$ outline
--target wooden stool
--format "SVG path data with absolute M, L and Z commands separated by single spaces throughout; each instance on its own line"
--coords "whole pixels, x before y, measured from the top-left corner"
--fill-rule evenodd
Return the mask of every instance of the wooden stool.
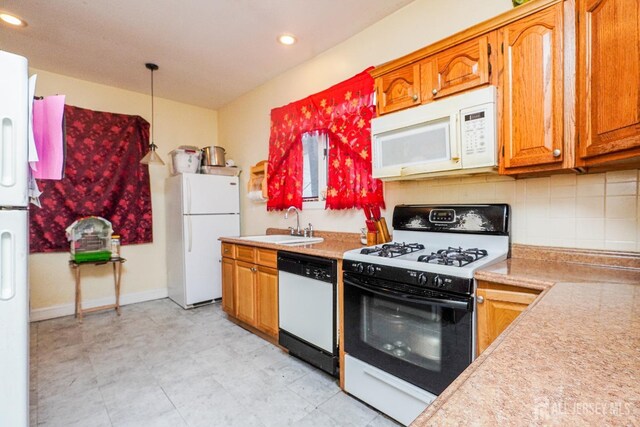
M 127 260 L 120 257 L 105 261 L 85 262 L 77 262 L 71 259 L 69 262 L 70 267 L 75 270 L 75 283 L 76 287 L 75 291 L 75 317 L 82 321 L 83 314 L 108 309 L 115 309 L 118 315 L 120 315 L 120 288 L 122 265 Z M 105 305 L 84 310 L 82 308 L 81 277 L 81 265 L 103 265 L 111 262 L 113 269 L 114 283 L 116 304 Z

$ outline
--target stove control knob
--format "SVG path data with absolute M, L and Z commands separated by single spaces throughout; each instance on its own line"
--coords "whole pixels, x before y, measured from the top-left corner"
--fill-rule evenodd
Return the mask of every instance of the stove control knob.
M 360 263 L 358 263 L 354 265 L 355 270 L 359 273 L 363 273 L 364 269 L 363 265 Z
M 372 265 L 368 265 L 366 270 L 369 275 L 374 275 L 375 271 L 375 267 Z
M 421 285 L 426 285 L 428 280 L 427 276 L 423 273 L 420 273 L 418 277 L 418 283 Z
M 434 279 L 434 285 L 437 287 L 444 287 L 445 284 L 443 279 L 441 277 L 437 276 Z

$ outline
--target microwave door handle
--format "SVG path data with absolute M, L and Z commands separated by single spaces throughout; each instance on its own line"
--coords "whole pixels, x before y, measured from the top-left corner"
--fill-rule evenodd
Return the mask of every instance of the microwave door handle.
M 344 283 L 358 288 L 365 291 L 373 293 L 380 296 L 390 298 L 401 301 L 425 305 L 433 305 L 462 310 L 473 311 L 470 302 L 446 299 L 434 298 L 421 296 L 419 297 L 394 291 L 387 289 L 383 291 L 373 288 L 362 283 L 356 283 L 356 282 L 345 277 Z
M 460 140 L 461 136 L 458 131 L 460 128 L 460 124 L 459 120 L 461 114 L 457 113 L 450 116 L 450 140 L 451 160 L 455 162 L 460 162 L 460 146 L 461 142 Z

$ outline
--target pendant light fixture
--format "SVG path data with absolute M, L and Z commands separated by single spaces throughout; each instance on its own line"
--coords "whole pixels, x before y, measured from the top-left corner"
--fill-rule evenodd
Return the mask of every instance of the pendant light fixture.
M 150 137 L 151 142 L 149 145 L 149 151 L 140 161 L 141 164 L 152 165 L 150 164 L 159 165 L 163 165 L 165 164 L 161 158 L 156 151 L 157 147 L 154 141 L 155 134 L 154 127 L 154 95 L 153 72 L 159 69 L 158 65 L 151 63 L 146 63 L 145 67 L 151 71 L 151 138 Z

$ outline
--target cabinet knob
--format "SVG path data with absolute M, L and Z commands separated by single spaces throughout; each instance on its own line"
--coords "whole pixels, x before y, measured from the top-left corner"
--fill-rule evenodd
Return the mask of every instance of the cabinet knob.
M 561 150 L 559 149 L 554 149 L 552 153 L 553 156 L 556 157 L 556 158 L 561 156 Z
M 257 268 L 253 267 L 252 266 L 251 271 L 255 273 L 256 271 L 257 273 Z
M 482 304 L 484 301 L 484 297 L 479 295 L 476 298 L 476 300 L 478 304 Z
M 414 102 L 418 101 L 419 98 L 417 94 L 414 94 L 412 97 L 412 98 Z
M 435 95 L 438 93 L 438 90 L 434 88 L 432 91 L 432 94 Z

